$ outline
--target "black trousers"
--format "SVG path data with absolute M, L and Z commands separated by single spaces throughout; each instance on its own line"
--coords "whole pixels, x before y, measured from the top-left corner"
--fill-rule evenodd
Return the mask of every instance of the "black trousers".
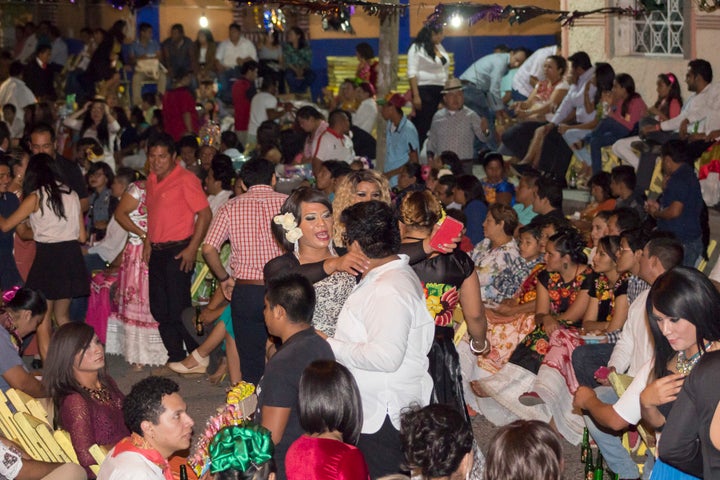
M 548 174 L 564 182 L 566 172 L 570 163 L 573 153 L 563 137 L 555 128 L 547 134 L 544 141 L 539 164 L 539 170 Z
M 268 336 L 263 316 L 265 287 L 261 285 L 235 285 L 232 295 L 231 304 L 231 311 L 236 344 L 239 355 L 243 380 L 257 385 L 264 372 L 265 362 L 265 346 Z
M 402 448 L 399 431 L 395 429 L 391 422 L 390 418 L 387 414 L 380 430 L 372 434 L 361 434 L 357 446 L 362 452 L 368 466 L 371 479 L 376 479 L 386 475 L 400 473 L 404 468 L 402 467 L 403 459 Z
M 192 272 L 184 272 L 180 270 L 181 260 L 173 258 L 188 246 L 186 242 L 165 249 L 152 251 L 149 263 L 149 290 L 150 310 L 154 318 L 159 324 L 159 332 L 168 353 L 170 363 L 183 360 L 189 352 L 197 348 L 198 344 L 183 325 L 182 316 L 183 310 L 191 305 L 191 296 L 190 292 Z
M 428 85 L 418 87 L 422 105 L 420 110 L 415 112 L 415 117 L 411 120 L 415 126 L 418 133 L 419 146 L 419 150 L 421 150 L 430 128 L 434 114 L 437 112 L 439 104 L 442 100 L 442 96 L 441 92 L 444 86 Z

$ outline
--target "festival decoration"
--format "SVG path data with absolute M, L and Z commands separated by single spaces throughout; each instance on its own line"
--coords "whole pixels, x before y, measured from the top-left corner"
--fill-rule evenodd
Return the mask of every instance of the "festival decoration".
M 188 463 L 199 478 L 210 470 L 211 465 L 209 453 L 209 448 L 214 437 L 220 430 L 227 426 L 240 425 L 247 421 L 254 412 L 257 405 L 257 398 L 254 385 L 246 382 L 240 382 L 229 389 L 226 399 L 226 404 L 219 408 L 216 414 L 208 419 L 202 434 L 198 435 L 190 451 Z
M 350 18 L 354 12 L 354 6 L 339 5 L 334 13 L 327 13 L 323 15 L 322 22 L 322 28 L 326 31 L 331 30 L 345 32 L 343 33 L 356 34 L 350 22 Z
M 564 26 L 573 25 L 578 19 L 593 15 L 609 15 L 637 17 L 645 12 L 645 8 L 615 7 L 608 7 L 585 11 L 569 11 L 548 9 L 536 6 L 515 6 L 509 5 L 504 7 L 498 4 L 454 3 L 450 4 L 438 4 L 433 13 L 428 16 L 425 23 L 430 25 L 463 24 L 462 19 L 466 19 L 470 26 L 480 21 L 496 22 L 503 21 L 508 21 L 511 25 L 524 23 L 530 20 L 546 15 L 554 15 L 556 20 Z
M 266 32 L 270 32 L 274 31 L 283 32 L 285 31 L 286 23 L 286 19 L 284 13 L 281 8 L 266 8 L 263 14 L 263 27 Z

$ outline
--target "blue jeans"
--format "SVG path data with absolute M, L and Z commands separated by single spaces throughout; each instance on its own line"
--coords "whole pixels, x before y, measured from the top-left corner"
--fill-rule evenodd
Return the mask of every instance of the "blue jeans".
M 622 432 L 616 432 L 597 425 L 590 416 L 584 414 L 584 419 L 590 435 L 595 441 L 609 469 L 618 474 L 620 478 L 635 478 L 639 477 L 639 470 L 637 465 L 628 452 L 622 444 Z M 611 387 L 603 386 L 595 388 L 598 399 L 607 404 L 613 404 L 618 401 L 618 397 Z
M 312 84 L 316 80 L 316 75 L 310 68 L 303 70 L 303 75 L 299 78 L 293 69 L 285 69 L 285 77 L 290 93 L 304 93 Z
M 224 103 L 232 103 L 232 84 L 241 76 L 239 67 L 233 67 L 225 70 L 218 75 L 218 84 L 219 82 L 218 96 Z
M 611 118 L 604 118 L 598 125 L 588 136 L 586 142 L 590 148 L 592 171 L 594 175 L 602 170 L 602 154 L 601 149 L 606 146 L 610 146 L 620 139 L 629 136 L 631 132 L 623 125 Z
M 703 246 L 701 238 L 697 238 L 687 241 L 683 241 L 684 254 L 683 261 L 683 266 L 694 268 L 697 261 L 700 256 L 703 252 Z
M 580 346 L 573 351 L 572 358 L 572 363 L 575 374 L 579 384 L 585 386 L 592 388 L 596 387 L 598 384 L 594 377 L 594 373 L 599 367 L 607 365 L 613 350 L 614 344 L 606 344 L 589 344 Z
M 467 84 L 464 90 L 464 105 L 471 109 L 480 116 L 487 119 L 489 128 L 491 132 L 486 145 L 492 150 L 496 150 L 498 146 L 495 140 L 495 123 L 496 115 L 494 110 L 490 108 L 487 98 L 487 92 L 479 89 L 471 84 Z M 478 145 L 474 145 L 474 150 L 479 150 Z

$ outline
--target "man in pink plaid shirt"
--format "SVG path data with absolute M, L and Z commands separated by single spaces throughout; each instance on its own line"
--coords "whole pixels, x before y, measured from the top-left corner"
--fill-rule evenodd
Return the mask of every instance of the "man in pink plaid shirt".
M 220 283 L 226 298 L 231 301 L 232 320 L 240 359 L 243 380 L 257 384 L 263 374 L 267 334 L 263 314 L 264 285 L 263 268 L 267 262 L 284 253 L 271 234 L 271 223 L 273 218 L 279 211 L 287 196 L 273 190 L 276 180 L 273 163 L 263 159 L 254 159 L 245 163 L 241 170 L 241 177 L 249 191 L 229 201 L 218 210 L 211 224 L 202 249 L 207 264 Z M 222 245 L 226 240 L 230 241 L 231 248 L 230 267 L 232 274 L 228 274 L 221 262 L 219 254 Z

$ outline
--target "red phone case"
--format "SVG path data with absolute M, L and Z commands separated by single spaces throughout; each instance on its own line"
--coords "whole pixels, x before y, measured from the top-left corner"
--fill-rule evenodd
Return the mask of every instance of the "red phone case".
M 437 232 L 434 234 L 430 240 L 431 247 L 436 250 L 440 250 L 440 245 L 450 243 L 452 243 L 453 239 L 459 236 L 464 226 L 462 223 L 451 217 L 446 217 Z

